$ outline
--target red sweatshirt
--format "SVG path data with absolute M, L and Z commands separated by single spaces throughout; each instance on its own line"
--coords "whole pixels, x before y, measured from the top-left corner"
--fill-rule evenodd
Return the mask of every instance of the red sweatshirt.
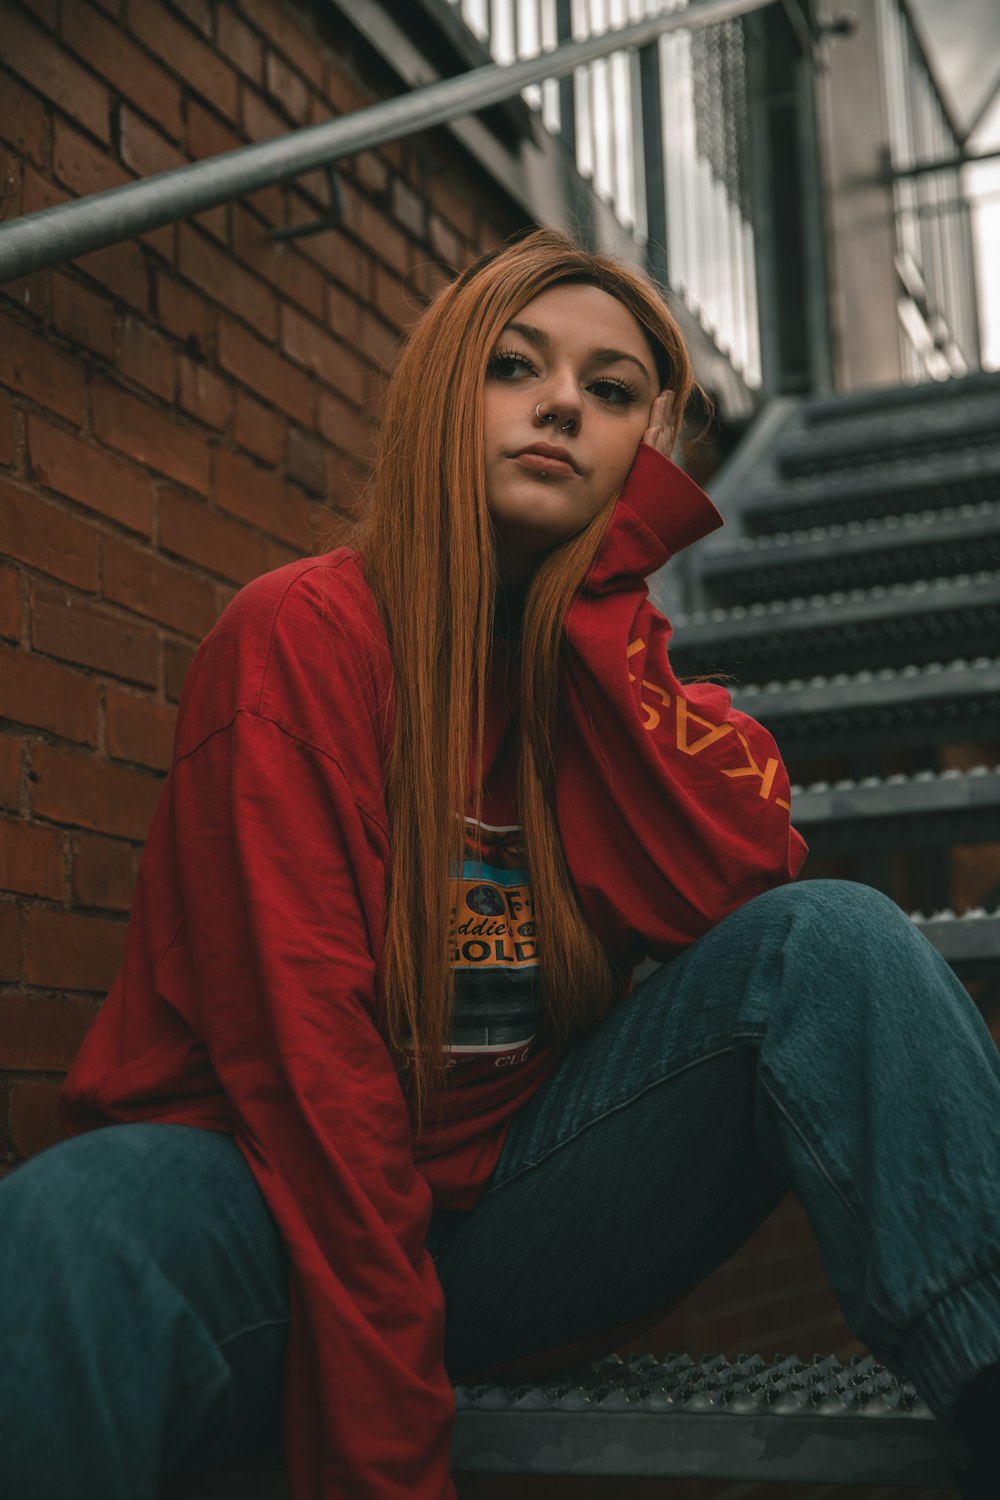
M 400 1086 L 380 1033 L 377 959 L 382 943 L 390 857 L 382 772 L 392 727 L 392 673 L 387 641 L 357 552 L 346 548 L 265 574 L 240 592 L 198 650 L 183 692 L 172 763 L 142 857 L 122 971 L 83 1044 L 60 1098 L 68 1134 L 127 1120 L 178 1122 L 232 1133 L 291 1251 L 291 1331 L 285 1390 L 285 1435 L 291 1493 L 297 1500 L 434 1500 L 454 1494 L 448 1473 L 453 1394 L 442 1360 L 444 1299 L 424 1240 L 433 1203 L 470 1208 L 496 1162 L 509 1121 L 552 1068 L 551 1054 L 534 1044 L 536 933 L 515 800 L 515 745 L 505 668 L 518 643 L 496 636 L 488 704 L 484 828 L 467 823 L 467 861 L 455 878 L 453 948 L 458 997 L 448 1110 L 414 1142 Z M 795 877 L 806 848 L 789 826 L 789 784 L 771 737 L 713 684 L 679 686 L 666 657 L 671 626 L 648 601 L 644 578 L 721 522 L 709 499 L 671 462 L 642 443 L 603 547 L 568 615 L 567 701 L 558 736 L 557 818 L 570 869 L 586 915 L 624 976 L 647 955 L 666 960 L 751 896 Z

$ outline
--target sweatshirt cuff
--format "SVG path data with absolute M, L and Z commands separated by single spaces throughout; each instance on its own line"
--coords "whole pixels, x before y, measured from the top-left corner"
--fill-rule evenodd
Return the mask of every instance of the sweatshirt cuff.
M 703 490 L 675 463 L 645 442 L 640 442 L 637 453 L 618 502 L 619 507 L 626 506 L 659 540 L 666 552 L 665 560 L 724 525 L 723 517 Z

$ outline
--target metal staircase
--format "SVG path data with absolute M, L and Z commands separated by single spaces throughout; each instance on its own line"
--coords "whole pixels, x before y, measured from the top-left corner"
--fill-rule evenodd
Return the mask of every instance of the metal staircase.
M 962 977 L 982 981 L 975 997 L 984 1005 L 1000 996 L 1000 857 L 981 846 L 1000 842 L 1000 374 L 978 374 L 945 383 L 811 399 L 792 406 L 737 487 L 715 496 L 730 524 L 693 559 L 687 612 L 666 603 L 676 625 L 672 660 L 681 677 L 720 674 L 731 684 L 735 704 L 765 723 L 776 736 L 793 778 L 793 819 L 811 846 L 804 875 L 836 875 L 878 886 L 898 901 Z M 964 856 L 962 890 L 955 888 L 954 847 L 980 849 Z

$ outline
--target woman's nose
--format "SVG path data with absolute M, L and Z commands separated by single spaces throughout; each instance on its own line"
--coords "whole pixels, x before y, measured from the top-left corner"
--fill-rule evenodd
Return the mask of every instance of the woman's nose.
M 536 407 L 536 417 L 544 424 L 578 429 L 582 410 L 582 405 L 579 388 L 575 380 L 555 375 L 544 383 L 539 393 L 541 398 Z

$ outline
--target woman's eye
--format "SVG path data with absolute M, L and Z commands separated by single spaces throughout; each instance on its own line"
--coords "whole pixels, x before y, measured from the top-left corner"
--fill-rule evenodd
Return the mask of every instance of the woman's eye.
M 532 367 L 527 359 L 521 354 L 499 352 L 490 359 L 488 366 L 488 373 L 495 378 L 509 380 L 525 372 L 532 373 Z
M 590 388 L 602 399 L 609 401 L 613 404 L 632 404 L 636 399 L 636 392 L 625 383 L 617 380 L 603 379 L 594 382 Z

